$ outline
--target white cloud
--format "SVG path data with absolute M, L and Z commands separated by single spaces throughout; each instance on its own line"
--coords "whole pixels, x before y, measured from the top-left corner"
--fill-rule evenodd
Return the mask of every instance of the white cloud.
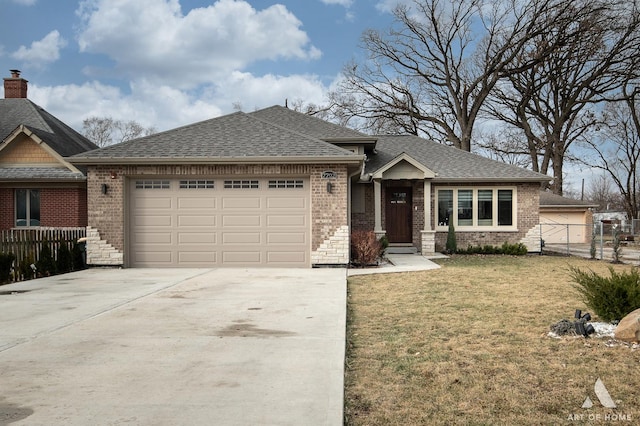
M 302 24 L 286 7 L 277 4 L 258 11 L 245 1 L 229 0 L 220 0 L 207 7 L 194 9 L 183 15 L 179 0 L 84 0 L 77 12 L 83 22 L 78 37 L 80 51 L 105 54 L 116 62 L 118 71 L 132 78 L 142 75 L 158 84 L 178 84 L 183 88 L 191 88 L 204 83 L 214 83 L 235 70 L 241 70 L 251 64 L 262 60 L 291 59 L 311 60 L 320 58 L 321 52 L 311 44 L 307 35 L 301 28 Z
M 29 91 L 30 99 L 75 129 L 81 132 L 83 119 L 91 116 L 110 117 L 123 120 L 134 120 L 146 127 L 152 126 L 161 131 L 219 116 L 233 111 L 234 103 L 239 102 L 246 113 L 276 104 L 283 105 L 286 98 L 291 102 L 300 98 L 306 103 L 320 104 L 324 101 L 327 89 L 316 76 L 282 76 L 268 75 L 257 77 L 247 73 L 233 72 L 224 79 L 207 87 L 195 94 L 180 90 L 173 86 L 159 85 L 146 79 L 138 79 L 130 84 L 130 93 L 126 94 L 118 88 L 94 81 L 80 85 L 68 85 L 49 87 L 30 85 Z
M 409 0 L 380 0 L 375 6 L 379 11 L 389 13 L 393 12 L 396 7 L 401 4 L 410 5 L 412 2 Z
M 348 7 L 352 6 L 353 2 L 353 0 L 321 0 L 322 3 L 332 5 L 332 4 L 339 5 L 346 7 Z
M 60 58 L 60 49 L 64 48 L 67 44 L 66 40 L 62 38 L 60 34 L 57 30 L 53 30 L 42 39 L 41 40 L 32 42 L 30 47 L 21 46 L 18 50 L 11 54 L 12 57 L 33 66 L 40 67 L 50 63 L 54 62 Z

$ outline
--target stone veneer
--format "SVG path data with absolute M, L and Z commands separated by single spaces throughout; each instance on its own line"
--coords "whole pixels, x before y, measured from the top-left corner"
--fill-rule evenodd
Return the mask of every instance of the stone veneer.
M 278 165 L 245 164 L 247 165 L 203 165 L 89 166 L 87 176 L 88 208 L 88 230 L 92 236 L 87 243 L 88 265 L 104 265 L 125 264 L 125 204 L 126 200 L 125 189 L 128 177 L 162 178 L 239 176 L 264 177 L 268 176 L 287 177 L 309 176 L 311 188 L 311 263 L 318 266 L 323 265 L 347 264 L 349 259 L 349 235 L 347 213 L 348 170 L 346 165 L 338 164 L 289 165 L 285 164 Z M 322 171 L 333 170 L 337 178 L 328 180 L 322 178 Z M 102 193 L 102 184 L 108 185 L 106 194 Z M 330 193 L 326 187 L 329 181 L 333 185 Z
M 315 265 L 346 265 L 349 261 L 349 239 L 350 235 L 349 231 L 349 227 L 345 225 L 341 227 L 337 230 L 316 249 L 311 255 L 311 262 Z

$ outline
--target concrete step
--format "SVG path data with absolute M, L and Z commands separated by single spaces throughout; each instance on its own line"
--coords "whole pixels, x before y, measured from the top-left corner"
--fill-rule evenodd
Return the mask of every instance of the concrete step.
M 384 251 L 388 254 L 415 254 L 419 251 L 413 246 L 390 246 Z

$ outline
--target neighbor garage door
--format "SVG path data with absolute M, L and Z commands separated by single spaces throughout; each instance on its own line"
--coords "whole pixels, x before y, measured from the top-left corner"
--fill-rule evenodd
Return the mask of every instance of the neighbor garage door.
M 240 179 L 236 178 L 194 179 L 165 179 L 131 178 L 129 185 L 129 202 L 128 265 L 135 267 L 213 267 L 217 266 L 254 267 L 310 267 L 310 197 L 309 182 L 307 178 L 284 179 L 280 178 Z

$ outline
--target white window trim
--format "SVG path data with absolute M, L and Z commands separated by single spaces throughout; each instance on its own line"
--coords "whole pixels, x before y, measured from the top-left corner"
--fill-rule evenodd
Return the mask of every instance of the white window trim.
M 489 231 L 496 232 L 513 232 L 518 230 L 517 226 L 518 220 L 518 211 L 517 188 L 509 186 L 496 186 L 494 187 L 486 186 L 480 187 L 447 187 L 437 188 L 435 200 L 435 215 L 436 231 L 448 231 L 448 225 L 438 225 L 439 221 L 439 208 L 438 203 L 440 191 L 453 190 L 453 209 L 452 216 L 454 227 L 456 231 L 483 232 Z M 491 226 L 477 226 L 478 216 L 478 190 L 493 190 L 492 217 L 495 224 Z M 459 226 L 457 210 L 458 206 L 458 190 L 472 190 L 472 194 L 473 225 L 469 226 Z M 497 226 L 498 216 L 498 190 L 512 190 L 512 225 L 508 226 Z
M 42 207 L 41 190 L 38 188 L 14 188 L 14 229 L 35 229 L 41 227 Z M 38 219 L 40 225 L 31 225 L 30 223 L 32 219 L 31 216 L 31 191 L 38 191 L 38 197 L 40 205 L 40 219 Z M 26 205 L 26 225 L 18 225 L 18 195 L 17 190 L 26 190 L 26 197 L 25 201 Z

